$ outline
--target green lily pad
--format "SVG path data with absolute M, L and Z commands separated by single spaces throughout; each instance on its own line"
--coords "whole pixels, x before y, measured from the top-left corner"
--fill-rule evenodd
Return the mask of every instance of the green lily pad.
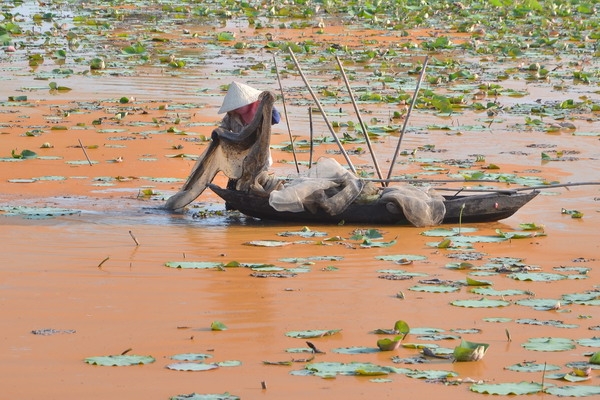
M 472 384 L 469 389 L 474 392 L 485 394 L 500 395 L 519 395 L 532 394 L 541 392 L 544 388 L 543 384 L 532 382 L 522 382 L 518 383 L 506 383 L 490 384 L 486 383 L 482 384 Z
M 577 343 L 582 346 L 589 347 L 600 347 L 600 337 L 592 337 L 594 338 L 582 339 L 577 340 Z
M 51 217 L 71 215 L 78 214 L 82 212 L 80 210 L 66 209 L 62 208 L 44 207 L 13 206 L 0 206 L 0 215 L 11 216 L 38 217 L 45 217 L 43 218 Z
M 526 291 L 513 289 L 500 290 L 496 290 L 492 288 L 485 287 L 485 288 L 481 287 L 477 287 L 470 290 L 470 292 L 481 295 L 490 296 L 500 296 L 505 297 L 510 296 L 523 295 L 527 293 Z
M 168 369 L 180 371 L 205 371 L 219 368 L 219 366 L 215 364 L 209 364 L 193 362 L 186 362 L 182 363 L 175 363 L 167 365 L 166 368 Z
M 556 386 L 545 389 L 545 392 L 556 396 L 563 397 L 584 397 L 595 396 L 600 395 L 600 385 L 574 385 L 570 386 Z
M 171 359 L 181 361 L 202 361 L 209 358 L 212 358 L 213 356 L 209 354 L 195 353 L 181 353 L 183 354 L 178 354 L 171 356 Z
M 172 261 L 167 263 L 166 261 L 165 266 L 172 268 L 189 269 L 212 269 L 216 268 L 223 267 L 223 263 L 213 262 L 201 262 L 179 261 Z
M 89 357 L 85 359 L 85 362 L 89 364 L 103 366 L 129 366 L 136 365 L 149 364 L 155 362 L 155 358 L 151 356 L 130 355 L 124 354 L 126 355 L 115 355 L 103 356 Z
M 238 360 L 229 360 L 225 361 L 221 361 L 216 363 L 219 367 L 234 367 L 242 365 L 242 362 Z
M 484 298 L 477 300 L 456 300 L 449 303 L 455 306 L 471 308 L 483 308 L 504 307 L 510 305 L 510 302 L 502 300 L 495 300 Z
M 530 338 L 527 342 L 521 345 L 526 349 L 536 351 L 545 351 L 550 352 L 561 351 L 565 351 L 573 349 L 576 347 L 574 341 L 570 339 L 564 338 L 542 337 L 540 338 Z
M 254 241 L 250 241 L 242 244 L 245 244 L 243 245 L 262 247 L 281 247 L 293 244 L 290 242 L 271 240 L 256 240 Z
M 455 347 L 453 354 L 455 361 L 476 361 L 481 360 L 484 356 L 486 352 L 490 345 L 486 343 L 478 343 L 467 341 L 463 339 L 459 345 Z
M 536 319 L 518 319 L 514 322 L 521 324 L 526 324 L 544 326 L 551 326 L 561 328 L 577 328 L 578 326 L 579 325 L 573 324 L 566 324 L 561 321 L 553 320 L 545 320 L 541 321 Z
M 376 272 L 386 274 L 403 276 L 416 277 L 424 277 L 428 275 L 428 274 L 420 272 L 406 271 L 407 270 L 397 269 L 382 269 L 384 270 L 379 270 Z
M 416 335 L 430 335 L 445 332 L 445 330 L 440 328 L 424 327 L 415 327 L 417 328 L 412 328 L 410 331 L 411 334 Z
M 537 310 L 551 310 L 560 308 L 561 304 L 560 300 L 550 299 L 522 299 L 515 302 L 519 305 L 531 307 Z
M 379 349 L 370 347 L 366 347 L 356 346 L 357 347 L 352 347 L 336 348 L 330 351 L 334 352 L 332 353 L 345 354 L 366 354 L 379 352 Z
M 314 338 L 334 335 L 335 334 L 341 331 L 341 329 L 335 329 L 331 330 L 314 330 L 294 331 L 290 331 L 285 333 L 286 336 L 296 338 Z
M 567 279 L 567 275 L 548 273 L 537 273 L 526 272 L 522 273 L 512 273 L 506 276 L 510 278 L 521 281 L 531 281 L 544 282 L 557 281 Z
M 226 325 L 220 321 L 213 321 L 211 324 L 211 330 L 214 331 L 223 331 L 228 329 Z
M 323 237 L 327 236 L 327 232 L 313 231 L 308 228 L 309 227 L 304 227 L 302 230 L 298 231 L 291 231 L 281 232 L 276 235 L 284 237 L 294 236 L 298 236 L 306 238 L 313 237 Z
M 488 318 L 484 318 L 483 321 L 487 322 L 500 323 L 504 323 L 512 321 L 512 319 L 511 318 L 501 317 L 492 317 Z
M 458 374 L 452 371 L 438 370 L 415 370 L 410 372 L 406 373 L 406 376 L 409 377 L 419 379 L 424 379 L 433 380 L 437 379 L 450 378 L 458 376 Z
M 318 363 L 310 363 L 305 366 L 305 369 L 317 376 L 326 377 L 333 377 L 337 375 L 360 375 L 359 371 L 370 371 L 370 375 L 376 372 L 381 372 L 381 374 L 387 374 L 394 371 L 389 367 L 384 367 L 370 363 L 350 362 L 352 363 L 328 362 L 320 362 Z
M 417 285 L 409 288 L 409 290 L 420 292 L 439 293 L 446 293 L 455 292 L 460 290 L 460 288 L 455 286 L 437 285 Z
M 505 369 L 513 371 L 522 372 L 535 372 L 554 371 L 562 369 L 560 366 L 550 364 L 542 363 L 528 362 L 524 362 L 505 367 Z
M 376 256 L 375 258 L 379 260 L 386 261 L 401 262 L 401 263 L 407 260 L 410 261 L 420 261 L 425 260 L 428 258 L 427 257 L 419 255 L 401 254 L 397 255 L 392 255 Z

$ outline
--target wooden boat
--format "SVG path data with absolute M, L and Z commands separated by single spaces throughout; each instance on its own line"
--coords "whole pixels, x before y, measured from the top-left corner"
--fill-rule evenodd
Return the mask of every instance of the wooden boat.
M 209 188 L 225 201 L 229 209 L 235 209 L 248 216 L 268 220 L 307 223 L 335 224 L 344 223 L 348 224 L 395 225 L 411 225 L 403 213 L 390 213 L 385 203 L 376 201 L 369 204 L 352 204 L 343 212 L 337 215 L 330 215 L 322 210 L 317 210 L 314 214 L 308 211 L 296 212 L 277 211 L 270 206 L 267 197 L 260 196 L 234 190 L 224 189 L 214 184 L 208 184 Z M 482 194 L 444 196 L 445 200 L 446 213 L 442 224 L 460 223 L 492 222 L 510 217 L 526 204 L 538 195 L 538 190 L 525 191 L 508 190 L 490 192 Z

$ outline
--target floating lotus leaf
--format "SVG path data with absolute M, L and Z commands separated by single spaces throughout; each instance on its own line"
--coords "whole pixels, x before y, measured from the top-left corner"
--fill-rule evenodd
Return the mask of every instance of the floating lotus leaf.
M 512 273 L 506 276 L 513 279 L 523 281 L 534 281 L 543 282 L 556 281 L 560 280 L 567 279 L 567 275 L 548 273 L 530 273 L 526 272 L 522 273 Z
M 373 241 L 369 239 L 366 239 L 359 245 L 363 248 L 377 248 L 390 247 L 396 244 L 398 242 L 395 239 L 388 242 L 377 241 Z
M 422 343 L 402 343 L 402 347 L 405 348 L 417 349 L 430 348 L 437 348 L 440 347 L 436 344 L 426 343 L 428 344 Z
M 184 394 L 171 397 L 169 400 L 240 400 L 240 396 L 230 395 L 229 393 L 219 394 L 202 394 L 193 393 L 189 394 Z
M 302 348 L 289 348 L 285 350 L 286 352 L 291 353 L 313 353 L 314 351 L 314 350 L 308 347 L 304 347 Z
M 375 258 L 379 260 L 386 261 L 402 262 L 406 260 L 413 261 L 420 261 L 425 260 L 428 258 L 426 256 L 418 255 L 402 254 L 398 254 L 400 255 L 390 255 L 376 256 Z
M 262 247 L 279 247 L 286 246 L 292 244 L 291 242 L 280 241 L 274 240 L 254 240 L 256 241 L 251 241 L 243 243 L 244 245 Z
M 167 365 L 166 368 L 168 369 L 180 371 L 205 371 L 215 369 L 220 367 L 215 364 L 210 364 L 190 362 L 185 362 L 183 363 L 175 363 Z
M 11 216 L 39 217 L 54 217 L 59 216 L 72 215 L 81 213 L 81 210 L 66 209 L 62 208 L 44 207 L 13 206 L 0 206 L 0 215 Z
M 510 318 L 501 317 L 497 317 L 495 318 L 484 318 L 483 321 L 487 322 L 504 323 L 512 321 L 512 319 Z
M 328 236 L 326 232 L 313 231 L 309 228 L 305 226 L 302 230 L 298 231 L 291 231 L 281 232 L 276 235 L 284 237 L 294 236 L 297 236 L 306 238 L 313 237 L 323 237 Z
M 575 385 L 573 386 L 555 386 L 545 389 L 545 392 L 556 396 L 563 397 L 584 397 L 595 396 L 600 395 L 600 385 Z
M 490 296 L 503 296 L 501 297 L 510 296 L 523 295 L 528 293 L 522 290 L 511 289 L 501 290 L 496 290 L 492 288 L 486 288 L 478 287 L 470 290 L 470 292 L 481 295 Z
M 415 327 L 417 328 L 412 328 L 410 331 L 411 334 L 416 335 L 428 335 L 441 333 L 446 331 L 445 330 L 440 328 L 424 327 Z
M 413 378 L 420 379 L 431 379 L 431 380 L 455 377 L 459 375 L 453 371 L 437 370 L 425 370 L 419 371 L 415 370 L 410 372 L 406 373 L 406 376 Z
M 171 359 L 175 360 L 184 361 L 200 361 L 204 360 L 208 358 L 212 358 L 213 356 L 209 354 L 195 353 L 182 353 L 184 354 L 179 354 L 171 356 Z
M 457 328 L 455 329 L 451 329 L 451 331 L 456 333 L 463 334 L 474 334 L 481 333 L 481 329 L 475 328 L 469 328 L 465 329 Z
M 379 273 L 393 275 L 399 276 L 414 277 L 424 277 L 428 275 L 426 273 L 414 272 L 409 272 L 404 270 L 394 269 L 385 269 L 383 270 L 378 270 L 377 272 Z
M 107 366 L 128 366 L 145 364 L 149 364 L 155 362 L 155 358 L 151 356 L 130 355 L 124 354 L 126 355 L 119 355 L 99 356 L 86 358 L 85 361 L 86 363 L 94 365 Z
M 455 348 L 453 354 L 455 361 L 476 361 L 481 360 L 484 356 L 486 352 L 490 345 L 486 343 L 478 343 L 462 340 L 460 345 Z
M 581 293 L 565 294 L 560 297 L 566 301 L 576 304 L 585 305 L 600 305 L 600 292 L 596 291 L 592 291 L 590 292 Z
M 591 347 L 600 347 L 600 337 L 592 337 L 594 338 L 585 339 L 581 339 L 577 340 L 577 343 L 582 346 Z
M 444 340 L 455 340 L 460 339 L 460 336 L 456 335 L 446 334 L 434 334 L 430 335 L 419 335 L 416 339 L 423 340 L 429 340 L 433 341 Z
M 375 353 L 379 351 L 377 348 L 368 347 L 364 347 L 356 346 L 358 347 L 353 347 L 337 348 L 332 350 L 333 353 L 344 354 L 364 354 Z
M 530 299 L 525 299 L 517 300 L 515 304 L 531 307 L 537 310 L 552 310 L 557 309 L 561 307 L 561 303 L 559 300 L 551 299 L 537 299 L 534 298 Z
M 446 293 L 455 292 L 460 290 L 460 288 L 455 286 L 435 285 L 417 285 L 409 288 L 409 290 L 420 292 L 439 293 Z
M 229 360 L 225 361 L 221 361 L 216 363 L 219 367 L 234 367 L 242 365 L 242 362 L 238 360 Z
M 228 329 L 226 325 L 220 321 L 213 321 L 211 324 L 211 330 L 214 331 L 223 331 Z
M 404 335 L 400 336 L 396 336 L 396 337 L 392 339 L 388 338 L 377 340 L 377 347 L 382 351 L 393 351 L 399 348 Z
M 485 308 L 502 307 L 510 305 L 510 302 L 502 300 L 495 300 L 484 298 L 477 300 L 456 300 L 450 303 L 455 306 L 471 308 Z
M 289 337 L 300 338 L 314 338 L 333 335 L 341 331 L 341 329 L 335 329 L 333 330 L 316 330 L 294 331 L 288 331 L 285 335 Z
M 523 362 L 506 367 L 505 369 L 513 371 L 522 372 L 535 372 L 554 371 L 559 370 L 562 368 L 556 365 L 531 362 Z
M 546 236 L 546 234 L 542 232 L 538 231 L 514 232 L 506 232 L 502 231 L 499 229 L 497 229 L 496 232 L 500 237 L 507 239 L 517 239 L 530 238 L 535 237 Z
M 376 372 L 382 372 L 382 374 L 386 374 L 390 372 L 394 372 L 394 369 L 390 367 L 383 367 L 375 364 L 354 362 L 349 363 L 329 362 L 321 362 L 317 363 L 312 363 L 306 364 L 305 369 L 312 372 L 312 374 L 323 377 L 332 377 L 336 375 L 359 375 L 359 371 L 370 371 L 372 375 Z
M 519 395 L 532 394 L 541 392 L 544 388 L 543 384 L 532 382 L 521 382 L 519 383 L 479 384 L 474 384 L 469 387 L 471 391 L 484 394 L 501 395 Z
M 165 266 L 172 268 L 189 269 L 212 269 L 216 268 L 223 267 L 223 263 L 213 262 L 202 262 L 180 261 L 170 261 L 165 263 Z
M 548 320 L 526 319 L 518 319 L 515 323 L 524 324 L 536 325 L 545 326 L 551 326 L 561 328 L 577 328 L 578 326 L 579 325 L 573 324 L 566 324 L 561 321 L 553 320 Z
M 488 281 L 482 281 L 474 279 L 471 278 L 467 276 L 466 278 L 466 282 L 468 286 L 488 286 L 492 285 L 492 283 Z
M 530 338 L 527 342 L 521 345 L 526 349 L 536 351 L 546 351 L 550 352 L 559 351 L 564 351 L 573 349 L 576 347 L 574 341 L 570 339 L 562 338 L 542 337 L 540 338 Z

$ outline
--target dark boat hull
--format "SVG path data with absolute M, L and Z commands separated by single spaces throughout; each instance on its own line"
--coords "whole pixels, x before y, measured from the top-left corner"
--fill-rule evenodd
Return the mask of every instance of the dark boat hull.
M 346 223 L 350 224 L 397 225 L 411 225 L 402 213 L 398 214 L 390 213 L 386 207 L 385 203 L 380 202 L 364 205 L 352 204 L 343 213 L 333 216 L 319 209 L 315 214 L 308 211 L 300 212 L 283 212 L 277 211 L 270 206 L 267 197 L 259 196 L 222 188 L 210 183 L 210 188 L 227 203 L 229 208 L 237 210 L 248 216 L 268 220 L 292 222 L 331 224 Z M 445 196 L 446 215 L 442 223 L 447 224 L 460 222 L 465 223 L 488 222 L 497 221 L 510 217 L 531 200 L 538 195 L 538 191 L 531 190 L 531 192 L 511 191 L 501 191 L 481 194 L 458 196 Z

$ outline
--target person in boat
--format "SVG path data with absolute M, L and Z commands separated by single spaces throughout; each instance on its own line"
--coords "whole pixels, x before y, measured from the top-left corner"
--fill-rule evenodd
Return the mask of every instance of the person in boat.
M 280 121 L 280 113 L 274 108 L 275 94 L 269 91 L 262 92 L 240 82 L 232 82 L 229 87 L 228 91 L 218 112 L 226 114 L 218 127 L 213 130 L 210 143 L 203 153 L 199 156 L 187 180 L 180 190 L 166 201 L 165 208 L 171 210 L 181 209 L 199 196 L 211 182 L 219 171 L 223 172 L 229 179 L 227 187 L 236 190 L 248 191 L 252 186 L 265 188 L 264 184 L 273 180 L 264 174 L 272 163 L 270 148 L 271 126 Z
M 260 103 L 259 98 L 261 91 L 250 86 L 239 82 L 233 81 L 230 85 L 217 114 L 227 113 L 220 122 L 220 127 L 233 132 L 240 132 L 251 123 L 255 116 Z M 281 117 L 277 109 L 273 107 L 272 112 L 271 125 L 279 124 Z M 234 190 L 236 185 L 237 180 L 230 178 L 226 188 Z M 269 166 L 273 163 L 269 154 Z
M 262 92 L 248 85 L 234 81 L 230 85 L 219 110 L 218 114 L 226 113 L 219 126 L 233 132 L 239 132 L 245 127 L 251 123 L 255 115 L 259 105 L 259 97 Z M 280 123 L 280 114 L 277 109 L 273 106 L 271 125 Z

